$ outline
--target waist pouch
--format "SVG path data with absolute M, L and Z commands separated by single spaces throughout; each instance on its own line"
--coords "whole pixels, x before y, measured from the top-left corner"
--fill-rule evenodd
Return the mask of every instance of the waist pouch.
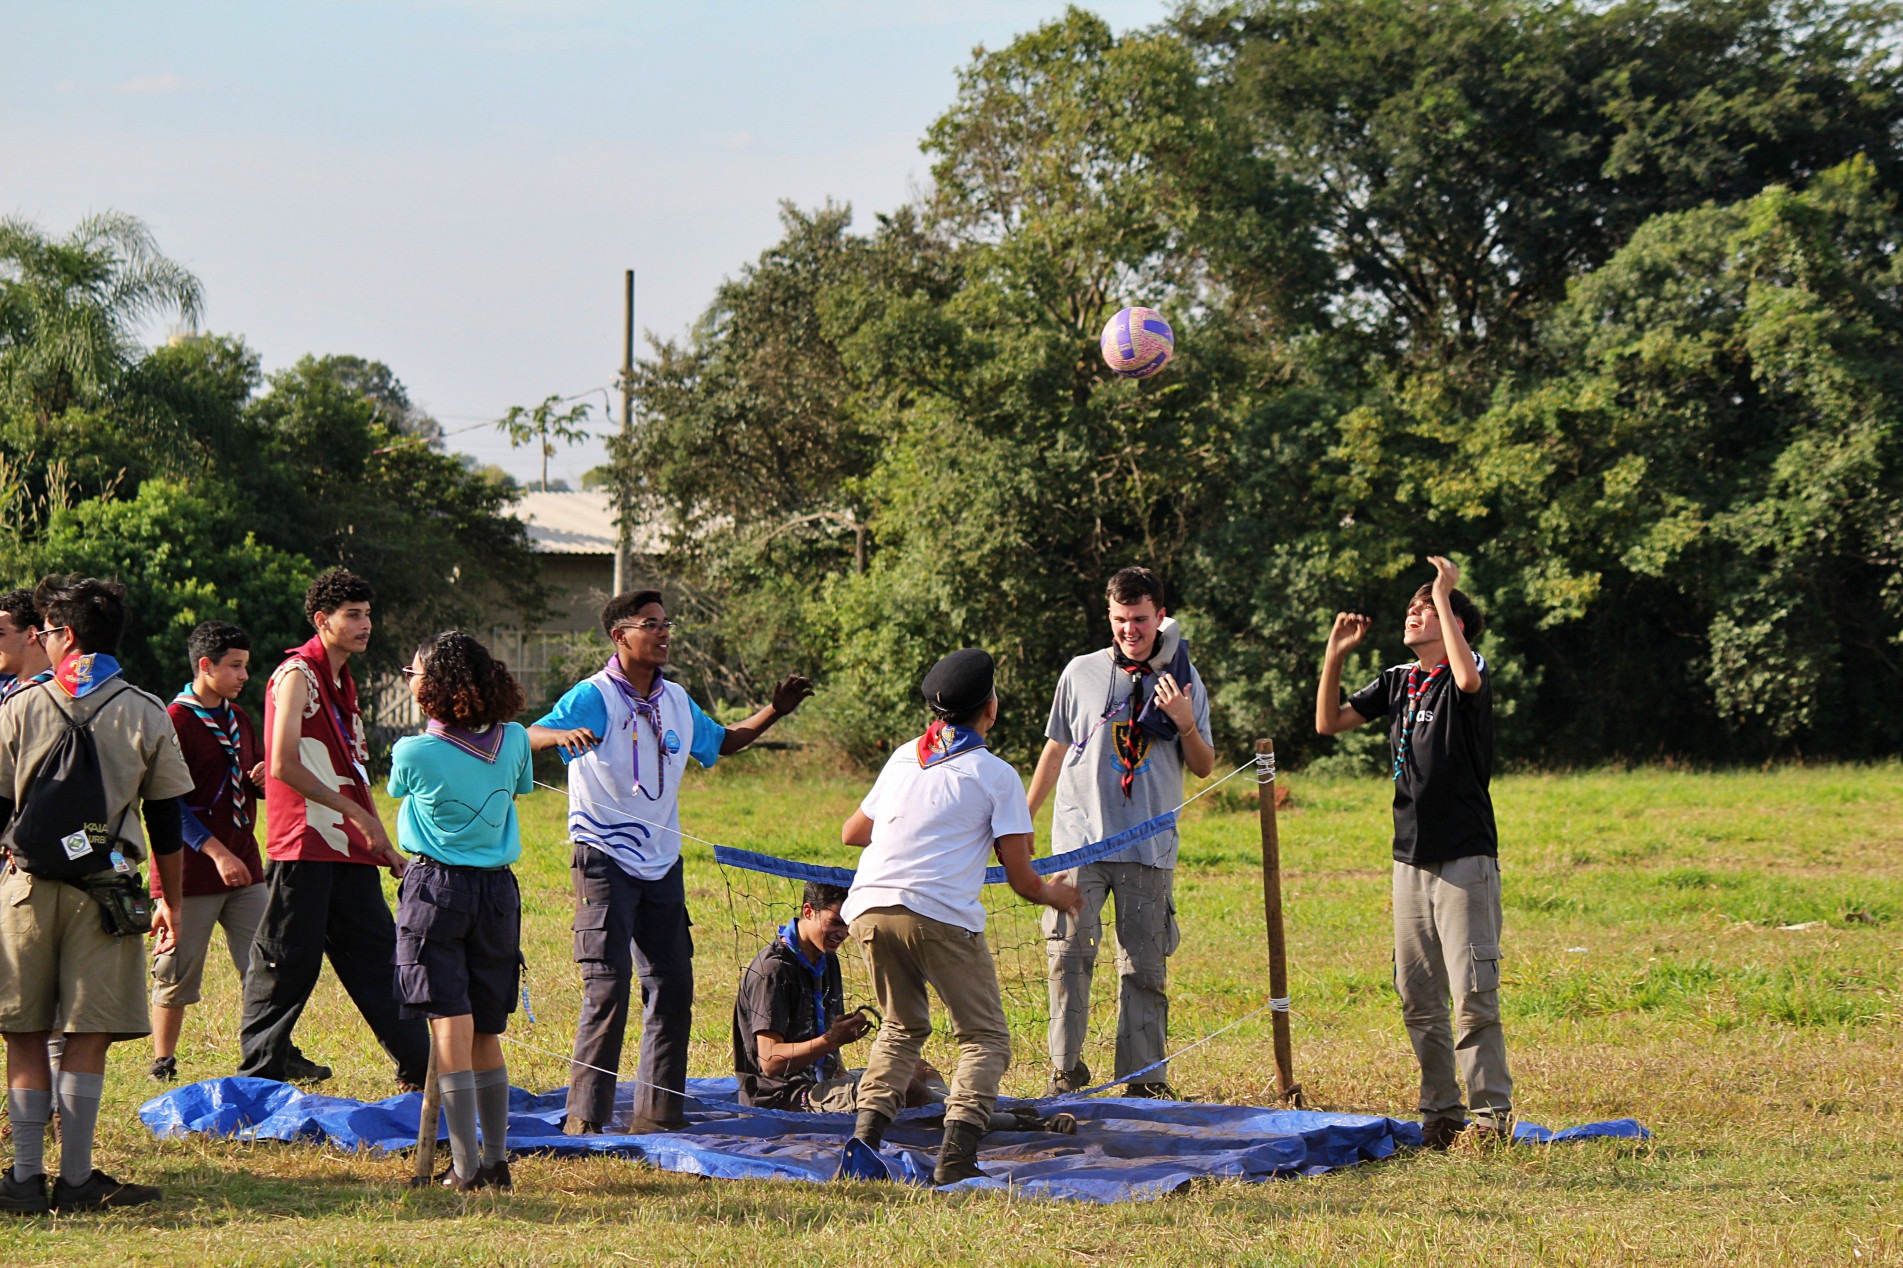
M 99 905 L 104 932 L 115 937 L 142 936 L 151 933 L 153 910 L 149 892 L 137 871 L 123 874 L 113 871 L 92 874 L 70 882 L 82 890 Z

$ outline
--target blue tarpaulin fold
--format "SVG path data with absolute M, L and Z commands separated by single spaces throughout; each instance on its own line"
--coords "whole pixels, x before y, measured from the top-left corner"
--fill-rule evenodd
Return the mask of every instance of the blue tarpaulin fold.
M 1311 1175 L 1391 1156 L 1397 1149 L 1421 1143 L 1416 1123 L 1375 1116 L 1107 1097 L 1039 1101 L 1041 1112 L 1067 1111 L 1078 1119 L 1077 1135 L 1001 1131 L 985 1137 L 979 1161 L 987 1174 L 954 1187 L 1010 1190 L 1033 1196 L 1107 1203 L 1159 1197 L 1200 1179 L 1263 1181 L 1277 1176 Z M 689 1079 L 687 1091 L 694 1100 L 685 1129 L 662 1134 L 563 1136 L 566 1092 L 510 1091 L 509 1144 L 516 1153 L 623 1155 L 669 1171 L 731 1179 L 829 1180 L 839 1172 L 852 1116 L 750 1110 L 734 1101 L 734 1079 Z M 404 1150 L 416 1141 L 422 1096 L 412 1093 L 372 1103 L 322 1095 L 270 1080 L 228 1076 L 176 1088 L 144 1104 L 139 1116 L 157 1136 L 196 1135 L 326 1143 L 345 1149 Z M 879 1158 L 894 1181 L 928 1185 L 941 1121 L 935 1109 L 905 1110 L 889 1130 Z M 1630 1119 L 1553 1131 L 1521 1123 L 1515 1139 L 1541 1144 L 1594 1136 L 1646 1138 L 1646 1129 Z M 618 1087 L 615 1121 L 625 1121 L 632 1109 L 633 1084 Z

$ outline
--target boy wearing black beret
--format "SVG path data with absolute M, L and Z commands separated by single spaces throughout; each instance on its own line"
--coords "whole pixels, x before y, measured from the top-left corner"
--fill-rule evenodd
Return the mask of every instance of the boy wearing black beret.
M 943 1185 L 982 1175 L 975 1157 L 1012 1052 L 994 964 L 985 940 L 982 892 L 986 867 L 995 852 L 1014 891 L 1028 900 L 1075 914 L 1082 900 L 1075 886 L 1042 878 L 1032 868 L 1033 827 L 1022 783 L 1010 765 L 986 750 L 987 736 L 999 717 L 992 658 L 980 649 L 962 649 L 937 662 L 921 686 L 934 718 L 918 740 L 895 751 L 863 803 L 843 825 L 842 841 L 867 848 L 842 912 L 860 946 L 884 1017 L 859 1086 L 855 1138 L 876 1147 L 899 1108 L 931 1027 L 927 984 L 937 992 L 950 1017 L 960 1056 L 951 1080 L 935 1182 Z

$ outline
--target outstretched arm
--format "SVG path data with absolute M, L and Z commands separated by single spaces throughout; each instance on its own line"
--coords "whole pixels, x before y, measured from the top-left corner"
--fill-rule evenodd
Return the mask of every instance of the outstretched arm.
M 1451 604 L 1451 596 L 1459 577 L 1459 569 L 1451 560 L 1440 556 L 1430 556 L 1429 561 L 1436 570 L 1436 577 L 1432 585 L 1432 597 L 1435 605 L 1443 643 L 1455 684 L 1465 695 L 1479 691 L 1483 683 L 1463 627 L 1454 615 Z
M 728 727 L 719 752 L 724 756 L 738 753 L 756 741 L 780 718 L 791 713 L 814 692 L 813 684 L 803 676 L 795 674 L 788 677 L 775 687 L 769 704 L 741 723 Z
M 1034 833 L 1014 833 L 996 838 L 994 849 L 1005 869 L 1007 881 L 1016 893 L 1027 900 L 1074 915 L 1082 908 L 1081 893 L 1074 885 L 1040 876 L 1031 865 L 1031 853 L 1034 843 Z
M 1342 612 L 1337 614 L 1328 639 L 1316 700 L 1315 725 L 1319 734 L 1326 736 L 1338 734 L 1361 724 L 1366 720 L 1360 713 L 1340 700 L 1340 683 L 1342 662 L 1346 652 L 1359 645 L 1372 623 L 1366 615 Z

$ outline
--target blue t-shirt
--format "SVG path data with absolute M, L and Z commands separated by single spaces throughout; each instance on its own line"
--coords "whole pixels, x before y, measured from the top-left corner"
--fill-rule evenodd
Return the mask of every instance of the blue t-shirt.
M 556 730 L 586 728 L 599 739 L 609 735 L 609 721 L 606 703 L 592 680 L 584 680 L 569 689 L 535 725 Z M 688 752 L 703 768 L 710 768 L 717 762 L 726 732 L 724 727 L 711 719 L 690 697 L 688 703 L 693 721 L 693 739 Z M 569 753 L 556 749 L 565 766 L 571 759 Z
M 452 865 L 490 868 L 506 866 L 520 858 L 521 849 L 514 797 L 534 791 L 530 744 L 524 726 L 507 722 L 497 760 L 492 764 L 444 739 L 427 735 L 404 736 L 393 745 L 388 793 L 405 799 L 399 818 L 398 842 L 403 850 Z

